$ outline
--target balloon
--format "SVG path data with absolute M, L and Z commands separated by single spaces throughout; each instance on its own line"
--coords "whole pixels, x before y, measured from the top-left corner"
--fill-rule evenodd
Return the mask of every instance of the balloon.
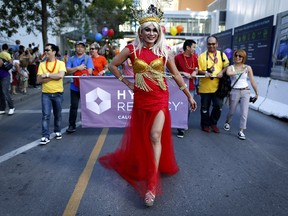
M 100 33 L 96 33 L 95 38 L 96 41 L 101 41 L 102 39 L 102 34 Z
M 102 30 L 102 32 L 103 36 L 107 36 L 108 32 L 108 28 L 107 27 L 103 27 Z
M 224 52 L 226 55 L 229 60 L 233 55 L 233 52 L 230 48 L 226 48 L 224 51 Z
M 179 25 L 175 28 L 177 29 L 177 33 L 180 34 L 183 30 L 184 29 L 182 25 Z
M 170 27 L 170 33 L 173 37 L 174 36 L 177 34 L 177 30 L 175 26 L 171 26 L 173 27 Z
M 165 35 L 166 32 L 166 30 L 165 26 L 161 26 L 162 31 Z
M 115 55 L 117 55 L 121 52 L 120 51 L 119 49 L 115 49 Z
M 108 32 L 108 36 L 111 37 L 114 35 L 114 30 L 113 29 L 109 29 Z
M 198 45 L 195 50 L 195 51 L 198 56 L 201 52 L 201 49 Z

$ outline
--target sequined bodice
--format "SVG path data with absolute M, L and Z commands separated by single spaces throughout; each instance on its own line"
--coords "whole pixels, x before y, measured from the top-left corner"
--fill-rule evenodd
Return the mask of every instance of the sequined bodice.
M 133 67 L 134 72 L 137 73 L 144 73 L 150 71 L 155 72 L 153 71 L 162 73 L 164 72 L 163 57 L 162 57 L 155 59 L 148 64 L 143 60 L 137 58 L 136 53 L 135 55 L 135 59 Z
M 163 60 L 163 56 L 158 57 L 153 54 L 150 50 L 144 54 L 142 54 L 142 56 L 147 59 L 141 59 L 137 57 L 136 51 L 134 45 L 133 47 L 134 59 L 133 66 L 133 70 L 135 74 L 135 86 L 147 92 L 152 91 L 152 89 L 147 83 L 148 80 L 154 84 L 158 86 L 163 90 L 167 90 L 167 85 L 165 79 L 167 77 L 168 77 L 165 73 L 165 69 Z M 144 60 L 149 59 L 147 55 L 151 55 L 156 57 L 149 64 Z

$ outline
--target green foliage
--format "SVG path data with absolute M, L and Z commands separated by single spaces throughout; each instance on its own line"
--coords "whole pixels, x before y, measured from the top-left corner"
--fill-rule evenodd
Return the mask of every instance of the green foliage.
M 123 24 L 124 23 L 130 19 L 131 15 L 130 9 L 132 5 L 132 0 L 93 0 L 91 4 L 87 9 L 87 13 L 90 19 L 90 22 L 94 24 L 94 26 L 92 25 L 90 26 L 95 28 L 97 32 L 101 32 L 102 28 L 105 26 L 113 29 L 115 33 L 115 37 L 120 34 L 119 33 L 119 25 Z
M 87 35 L 93 30 L 100 32 L 104 26 L 114 29 L 116 37 L 119 28 L 118 26 L 128 20 L 130 16 L 130 8 L 133 0 L 54 0 L 0 0 L 0 33 L 4 33 L 10 37 L 17 32 L 20 27 L 26 28 L 27 33 L 32 33 L 36 34 L 38 29 L 42 34 L 43 41 L 44 45 L 48 41 L 47 34 L 48 30 L 51 30 L 54 35 L 60 35 L 63 31 L 63 27 L 75 27 L 80 31 Z

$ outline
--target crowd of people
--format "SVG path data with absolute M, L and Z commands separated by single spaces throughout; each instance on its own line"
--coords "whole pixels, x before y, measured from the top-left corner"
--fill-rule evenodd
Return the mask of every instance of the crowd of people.
M 189 104 L 189 112 L 197 110 L 197 104 L 193 97 L 200 93 L 201 130 L 208 132 L 220 133 L 218 122 L 220 118 L 224 99 L 217 95 L 219 81 L 225 73 L 231 77 L 233 87 L 230 93 L 229 111 L 224 126 L 224 130 L 228 131 L 237 106 L 240 102 L 240 126 L 238 136 L 242 140 L 246 138 L 243 131 L 246 127 L 249 107 L 250 93 L 248 82 L 249 78 L 257 99 L 258 92 L 252 69 L 249 65 L 245 65 L 246 57 L 246 52 L 241 49 L 234 51 L 232 64 L 224 53 L 218 51 L 218 40 L 216 36 L 212 35 L 207 38 L 207 50 L 198 56 L 195 51 L 197 45 L 194 40 L 185 40 L 183 44 L 183 51 L 174 56 L 170 55 L 170 51 L 160 25 L 161 17 L 161 11 L 151 4 L 145 17 L 137 17 L 140 26 L 135 40 L 127 45 L 119 54 L 115 55 L 112 48 L 106 43 L 102 48 L 95 42 L 89 45 L 89 53 L 85 42 L 78 40 L 75 44 L 75 54 L 69 57 L 66 51 L 63 58 L 59 58 L 59 48 L 53 44 L 46 44 L 43 55 L 41 55 L 37 46 L 27 50 L 17 41 L 13 57 L 9 54 L 7 44 L 3 44 L 0 56 L 0 114 L 4 114 L 7 102 L 9 109 L 8 115 L 13 115 L 15 108 L 8 89 L 11 83 L 11 93 L 15 95 L 17 86 L 21 80 L 21 92 L 27 93 L 28 82 L 33 88 L 38 84 L 42 84 L 42 94 L 41 98 L 42 110 L 42 136 L 40 144 L 46 144 L 50 142 L 50 134 L 49 130 L 51 110 L 53 110 L 54 118 L 54 131 L 56 139 L 62 139 L 61 131 L 63 92 L 63 79 L 65 75 L 77 76 L 70 81 L 70 104 L 68 128 L 66 132 L 70 134 L 76 132 L 76 126 L 77 112 L 80 99 L 80 85 L 78 76 L 108 76 L 113 75 L 128 88 L 134 92 L 134 103 L 130 119 L 118 148 L 113 152 L 101 157 L 99 161 L 104 167 L 115 170 L 137 190 L 144 199 L 144 203 L 148 206 L 153 206 L 157 194 L 161 194 L 161 174 L 175 175 L 179 170 L 174 153 L 171 129 L 171 122 L 168 104 L 169 94 L 167 80 L 172 77 L 186 96 Z M 5 60 L 13 65 L 13 72 L 6 71 L 4 66 Z M 184 138 L 184 129 L 178 128 L 177 137 Z M 195 83 L 197 75 L 202 75 L 197 88 Z M 129 81 L 125 76 L 134 76 L 134 83 Z M 183 77 L 189 79 L 189 87 L 185 83 Z

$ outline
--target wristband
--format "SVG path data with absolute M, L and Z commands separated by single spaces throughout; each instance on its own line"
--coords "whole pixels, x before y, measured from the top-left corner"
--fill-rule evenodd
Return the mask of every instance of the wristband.
M 187 88 L 187 85 L 185 84 L 179 87 L 179 89 L 183 91 L 183 90 Z
M 125 78 L 124 77 L 122 74 L 118 79 L 121 81 Z
M 49 73 L 46 73 L 46 77 L 48 78 L 49 77 Z

